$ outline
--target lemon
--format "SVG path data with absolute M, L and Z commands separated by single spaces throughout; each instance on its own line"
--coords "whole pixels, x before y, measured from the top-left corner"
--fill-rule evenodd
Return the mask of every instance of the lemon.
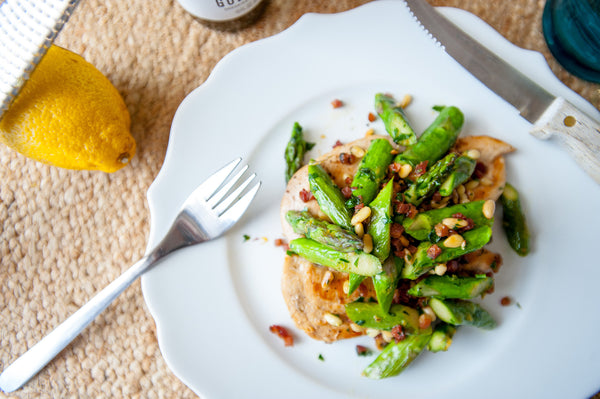
M 0 121 L 0 141 L 29 158 L 66 169 L 116 171 L 128 163 L 135 154 L 136 144 L 130 132 L 130 115 L 120 94 L 107 78 L 92 65 L 80 56 L 66 49 L 53 45 L 49 49 L 15 100 Z

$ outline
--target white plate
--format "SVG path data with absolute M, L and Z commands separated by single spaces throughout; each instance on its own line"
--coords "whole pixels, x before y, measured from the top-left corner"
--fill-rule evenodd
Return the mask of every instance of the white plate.
M 159 242 L 186 196 L 216 168 L 241 155 L 258 174 L 264 184 L 255 202 L 240 223 L 223 239 L 180 251 L 143 277 L 142 288 L 149 308 L 156 321 L 161 351 L 174 373 L 203 398 L 318 398 L 375 397 L 448 398 L 587 397 L 600 388 L 600 347 L 597 343 L 600 320 L 597 301 L 600 267 L 595 245 L 599 222 L 600 189 L 553 141 L 542 142 L 527 134 L 529 126 L 515 110 L 470 76 L 424 33 L 401 2 L 377 2 L 337 15 L 306 15 L 285 32 L 240 48 L 221 60 L 208 80 L 184 100 L 174 118 L 166 160 L 148 195 L 152 218 L 149 248 Z M 524 259 L 513 254 L 495 225 L 494 248 L 504 254 L 504 265 L 498 275 L 495 292 L 483 301 L 500 325 L 490 332 L 466 328 L 461 329 L 447 353 L 424 353 L 400 376 L 381 381 L 370 381 L 359 374 L 374 357 L 364 358 L 355 355 L 355 344 L 373 345 L 370 339 L 349 340 L 329 345 L 312 340 L 293 326 L 280 292 L 280 276 L 284 252 L 273 243 L 282 233 L 277 210 L 284 187 L 283 151 L 295 120 L 301 123 L 309 140 L 320 142 L 313 155 L 327 150 L 335 140 L 349 141 L 362 136 L 369 126 L 382 133 L 381 121 L 369 124 L 366 117 L 373 109 L 373 95 L 379 91 L 415 96 L 407 112 L 417 129 L 424 129 L 434 116 L 433 104 L 458 105 L 467 117 L 463 134 L 488 134 L 512 143 L 519 150 L 507 157 L 507 177 L 521 192 L 533 235 L 533 252 Z M 595 116 L 598 112 L 555 78 L 540 54 L 516 48 L 475 16 L 461 10 L 442 8 L 442 12 L 552 93 L 560 94 Z M 288 349 L 268 328 L 274 323 L 291 328 L 297 343 Z M 508 294 L 521 306 L 501 307 L 498 300 Z M 346 106 L 333 110 L 329 101 L 342 99 Z M 244 243 L 243 234 L 253 237 Z

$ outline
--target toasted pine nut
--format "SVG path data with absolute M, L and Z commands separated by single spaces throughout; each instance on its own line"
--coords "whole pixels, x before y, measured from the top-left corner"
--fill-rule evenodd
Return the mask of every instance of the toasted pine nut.
M 463 154 L 475 160 L 480 158 L 481 154 L 479 150 L 475 149 L 469 149 Z
M 338 327 L 342 325 L 342 321 L 340 317 L 331 313 L 325 313 L 324 316 L 325 321 L 330 325 Z
M 409 240 L 403 235 L 401 235 L 399 239 L 402 245 L 405 247 L 409 246 L 410 244 Z
M 373 240 L 371 235 L 369 234 L 364 234 L 363 239 L 363 245 L 364 243 L 363 251 L 366 253 L 371 253 L 373 249 Z
M 328 270 L 329 271 L 326 271 L 323 277 L 323 279 L 321 283 L 322 287 L 325 288 L 333 281 L 334 277 L 333 273 L 332 272 Z
M 403 164 L 400 168 L 399 173 L 399 177 L 401 178 L 405 178 L 409 176 L 412 171 L 412 166 L 409 164 Z
M 494 217 L 495 209 L 495 202 L 492 200 L 486 200 L 483 205 L 482 208 L 482 212 L 484 216 L 488 219 L 492 219 Z
M 430 306 L 423 307 L 423 312 L 429 316 L 430 316 L 431 320 L 434 321 L 436 320 L 436 316 L 434 311 L 433 310 Z
M 402 108 L 406 108 L 412 101 L 412 97 L 410 94 L 406 94 L 403 98 L 399 105 Z
M 393 338 L 393 333 L 392 335 L 391 331 L 383 330 L 381 332 L 382 338 L 383 338 L 385 342 L 391 342 Z
M 372 328 L 367 328 L 366 331 L 366 335 L 372 338 L 374 338 L 380 334 L 380 331 L 376 329 Z
M 344 280 L 343 286 L 343 290 L 344 294 L 348 294 L 349 292 L 349 282 L 347 279 L 345 282 Z
M 472 190 L 478 186 L 479 186 L 480 182 L 477 180 L 472 180 L 465 184 L 467 190 Z
M 479 181 L 484 185 L 489 186 L 493 184 L 493 182 L 490 178 L 484 177 Z
M 350 153 L 355 156 L 355 157 L 360 158 L 364 157 L 365 153 L 365 150 L 358 146 L 352 146 L 350 150 Z
M 464 194 L 466 190 L 464 185 L 460 184 L 462 185 L 459 185 L 456 189 L 459 195 Z
M 364 225 L 361 223 L 356 223 L 358 224 L 354 225 L 354 230 L 358 237 L 361 238 L 364 236 Z
M 359 333 L 364 331 L 364 328 L 355 323 L 351 323 L 350 326 L 351 330 L 355 332 Z
M 370 217 L 371 213 L 371 211 L 370 207 L 366 206 L 362 208 L 355 214 L 354 214 L 351 220 L 351 225 L 355 225 L 359 223 L 361 223 Z
M 463 219 L 456 218 L 450 217 L 451 218 L 446 218 L 442 220 L 442 224 L 446 226 L 451 229 L 454 229 L 466 227 L 468 225 L 468 221 Z
M 434 273 L 440 276 L 442 276 L 446 273 L 447 269 L 447 267 L 445 264 L 441 263 L 439 264 L 437 264 L 434 269 Z
M 369 136 L 374 135 L 375 132 L 373 128 L 371 128 L 366 131 L 365 136 Z
M 457 234 L 452 234 L 443 242 L 444 246 L 448 248 L 457 248 L 462 246 L 463 242 L 465 242 L 464 238 L 461 235 Z

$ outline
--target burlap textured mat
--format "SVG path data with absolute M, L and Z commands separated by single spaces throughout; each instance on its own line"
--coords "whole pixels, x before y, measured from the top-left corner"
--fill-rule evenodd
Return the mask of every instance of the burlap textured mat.
M 56 42 L 82 55 L 106 75 L 123 95 L 132 117 L 132 132 L 138 143 L 138 153 L 129 166 L 114 174 L 62 170 L 31 161 L 4 147 L 0 147 L 0 220 L 2 227 L 0 242 L 2 260 L 0 266 L 0 369 L 5 367 L 143 255 L 149 229 L 149 214 L 146 202 L 146 191 L 160 169 L 167 146 L 170 125 L 176 109 L 185 96 L 204 81 L 219 59 L 237 47 L 284 30 L 306 12 L 339 12 L 364 4 L 364 0 L 313 1 L 309 0 L 272 0 L 262 18 L 253 26 L 235 33 L 215 32 L 200 25 L 173 0 L 83 0 Z M 191 398 L 196 396 L 170 372 L 159 352 L 154 323 L 144 304 L 139 281 L 130 288 L 30 383 L 10 397 L 29 398 L 89 397 L 98 398 Z M 516 0 L 493 3 L 487 0 L 431 0 L 431 4 L 460 7 L 480 16 L 516 45 L 543 52 L 560 79 L 595 105 L 600 106 L 600 87 L 577 79 L 565 72 L 550 58 L 541 34 L 540 21 L 544 0 Z

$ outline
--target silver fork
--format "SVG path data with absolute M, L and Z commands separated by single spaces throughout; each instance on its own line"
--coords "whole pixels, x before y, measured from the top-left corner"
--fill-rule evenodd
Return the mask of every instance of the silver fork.
M 113 300 L 139 277 L 167 255 L 178 249 L 217 238 L 231 228 L 241 217 L 255 196 L 260 186 L 260 181 L 251 185 L 256 175 L 252 174 L 239 184 L 239 182 L 247 169 L 247 165 L 231 176 L 242 160 L 239 158 L 231 162 L 215 173 L 193 191 L 184 204 L 167 234 L 155 248 L 97 294 L 88 302 L 4 370 L 0 376 L 0 391 L 11 392 L 19 388 L 34 376 L 91 323 Z

